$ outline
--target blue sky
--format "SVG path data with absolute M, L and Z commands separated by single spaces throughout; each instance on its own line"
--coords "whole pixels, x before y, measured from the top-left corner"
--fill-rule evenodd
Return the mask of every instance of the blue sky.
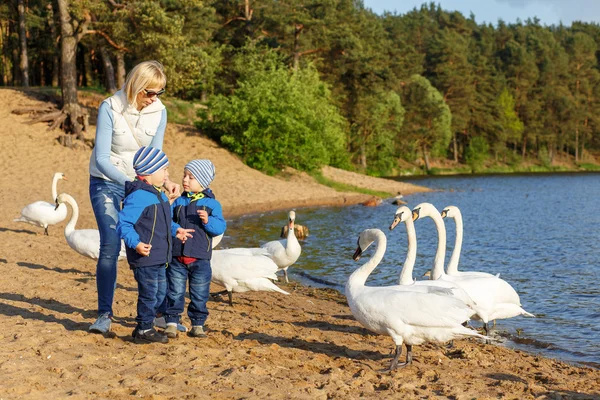
M 570 25 L 574 21 L 579 21 L 600 23 L 600 0 L 437 0 L 435 4 L 440 4 L 444 10 L 457 11 L 468 17 L 472 11 L 478 23 L 491 23 L 496 24 L 499 18 L 508 23 L 515 23 L 518 17 L 523 21 L 530 17 L 538 17 L 543 25 L 556 25 L 561 22 L 565 25 Z M 423 1 L 413 0 L 363 0 L 365 7 L 370 8 L 378 14 L 388 11 L 402 14 L 415 8 L 419 8 Z

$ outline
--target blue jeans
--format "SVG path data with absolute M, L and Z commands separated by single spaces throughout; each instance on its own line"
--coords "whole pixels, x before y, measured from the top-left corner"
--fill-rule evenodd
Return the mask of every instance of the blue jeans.
M 121 209 L 121 204 L 124 197 L 124 187 L 117 183 L 91 176 L 89 190 L 91 203 L 96 219 L 100 235 L 100 250 L 96 270 L 96 278 L 98 297 L 98 314 L 101 315 L 107 312 L 112 316 L 113 314 L 112 306 L 117 279 L 117 265 L 118 257 L 121 247 L 121 241 L 116 230 L 116 226 L 118 219 L 118 213 Z
M 186 284 L 189 278 L 189 283 L 190 303 L 188 307 L 188 314 L 193 326 L 204 325 L 209 313 L 206 306 L 208 300 L 212 271 L 210 265 L 210 260 L 198 260 L 190 264 L 186 265 L 173 258 L 167 269 L 167 307 L 165 315 L 165 319 L 167 323 L 179 323 L 181 314 L 184 310 L 185 300 Z
M 135 278 L 138 284 L 138 296 L 136 321 L 138 330 L 145 330 L 153 328 L 153 324 L 157 309 L 166 296 L 167 286 L 165 268 L 165 264 L 155 265 L 157 266 L 139 267 L 133 270 Z

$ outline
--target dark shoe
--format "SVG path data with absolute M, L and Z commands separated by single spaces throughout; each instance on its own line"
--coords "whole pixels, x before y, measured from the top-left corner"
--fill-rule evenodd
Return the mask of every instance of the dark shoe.
M 133 333 L 134 342 L 138 344 L 155 343 L 168 343 L 169 341 L 167 336 L 153 329 L 153 328 L 141 334 L 136 328 Z
M 192 328 L 188 334 L 190 337 L 205 338 L 207 337 L 206 333 L 204 331 L 203 326 L 192 326 Z

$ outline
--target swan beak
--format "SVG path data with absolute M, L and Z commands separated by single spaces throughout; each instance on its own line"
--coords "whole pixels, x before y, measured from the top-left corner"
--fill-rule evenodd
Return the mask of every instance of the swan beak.
M 417 209 L 416 209 L 412 211 L 412 217 L 413 221 L 415 221 L 419 219 L 420 209 L 421 208 Z
M 392 223 L 389 228 L 390 231 L 394 229 L 400 222 L 400 215 L 398 214 L 396 214 Z
M 447 216 L 448 211 L 449 210 L 445 209 L 441 212 L 441 217 L 444 218 L 448 217 Z
M 357 261 L 361 258 L 362 252 L 362 250 L 359 245 L 356 250 L 353 256 L 353 260 L 356 261 Z
M 431 272 L 432 271 L 428 270 L 421 276 L 424 277 L 431 277 Z
M 64 175 L 62 175 L 62 179 L 64 180 L 68 180 L 66 176 Z

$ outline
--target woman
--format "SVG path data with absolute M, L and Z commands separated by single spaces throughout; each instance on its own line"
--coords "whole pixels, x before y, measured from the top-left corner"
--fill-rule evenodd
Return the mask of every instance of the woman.
M 163 67 L 158 61 L 145 61 L 135 66 L 128 75 L 123 88 L 100 104 L 98 113 L 95 146 L 92 153 L 89 166 L 90 176 L 90 197 L 100 234 L 100 253 L 97 265 L 96 275 L 98 296 L 98 318 L 90 327 L 90 332 L 105 333 L 110 331 L 114 293 L 116 287 L 117 263 L 121 242 L 116 230 L 117 220 L 124 194 L 125 181 L 134 181 L 133 158 L 137 150 L 144 145 L 162 149 L 167 119 L 166 110 L 159 97 L 165 91 L 166 77 Z M 165 187 L 170 197 L 178 197 L 180 190 L 179 185 L 167 180 Z

